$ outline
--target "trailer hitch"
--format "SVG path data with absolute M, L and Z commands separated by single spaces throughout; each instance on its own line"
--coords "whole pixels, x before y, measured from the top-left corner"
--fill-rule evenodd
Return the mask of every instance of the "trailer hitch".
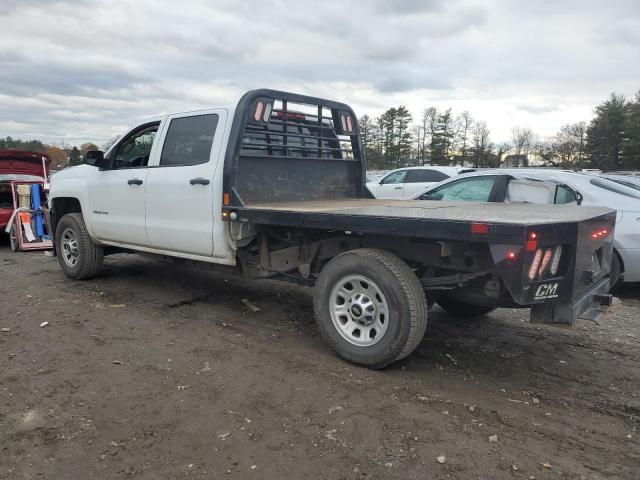
M 619 302 L 619 300 L 611 294 L 596 294 L 593 298 L 595 303 L 599 303 L 602 306 L 611 306 L 618 302 Z

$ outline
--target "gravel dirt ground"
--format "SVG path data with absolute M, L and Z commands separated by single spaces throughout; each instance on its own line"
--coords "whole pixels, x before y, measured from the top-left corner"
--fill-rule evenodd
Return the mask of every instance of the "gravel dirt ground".
M 457 323 L 436 307 L 431 311 L 426 338 L 412 356 L 382 371 L 371 371 L 342 362 L 321 342 L 314 325 L 310 289 L 274 282 L 250 282 L 206 270 L 176 266 L 133 255 L 109 256 L 103 275 L 91 281 L 75 282 L 64 277 L 55 259 L 40 252 L 13 254 L 4 241 L 0 252 L 0 479 L 223 479 L 228 478 L 277 479 L 640 479 L 640 287 L 630 287 L 621 292 L 623 303 L 600 325 L 583 320 L 572 330 L 527 324 L 528 311 L 500 310 L 475 322 Z M 252 312 L 243 298 L 261 308 Z

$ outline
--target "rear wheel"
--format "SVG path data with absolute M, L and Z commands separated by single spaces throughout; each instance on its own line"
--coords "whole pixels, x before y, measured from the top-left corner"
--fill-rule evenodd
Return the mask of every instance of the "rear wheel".
M 17 234 L 18 236 L 18 234 L 15 223 L 13 223 L 9 233 L 10 247 L 13 252 L 18 252 L 19 246 Z
M 473 318 L 485 315 L 496 309 L 491 307 L 472 304 L 458 300 L 452 297 L 446 296 L 442 296 L 438 299 L 437 303 L 450 315 L 457 318 Z
M 95 244 L 91 239 L 86 228 L 82 215 L 79 213 L 71 213 L 63 216 L 60 220 L 56 228 L 55 243 L 56 253 L 61 267 L 67 276 L 74 279 L 87 279 L 96 276 L 100 271 L 102 267 L 104 254 L 102 246 Z
M 385 251 L 372 249 L 360 249 L 347 252 L 337 256 L 328 263 L 320 273 L 314 292 L 314 306 L 316 321 L 322 337 L 340 357 L 354 363 L 376 369 L 382 368 L 393 362 L 408 356 L 418 345 L 425 333 L 427 318 L 427 307 L 424 292 L 418 279 L 409 266 L 396 256 Z
M 621 272 L 622 268 L 622 263 L 618 253 L 614 250 L 612 254 L 611 268 L 610 273 L 610 292 L 614 293 L 622 284 L 622 276 Z

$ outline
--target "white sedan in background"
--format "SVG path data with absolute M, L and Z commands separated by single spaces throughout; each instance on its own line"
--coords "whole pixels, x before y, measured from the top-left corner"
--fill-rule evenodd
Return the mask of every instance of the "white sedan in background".
M 614 236 L 614 255 L 611 268 L 612 290 L 622 282 L 640 282 L 640 190 L 603 177 L 559 170 L 523 169 L 486 169 L 444 181 L 427 189 L 412 198 L 423 200 L 467 201 L 486 202 L 521 202 L 547 204 L 572 204 L 595 206 L 604 206 L 617 210 L 616 226 Z
M 611 173 L 600 174 L 602 177 L 607 178 L 614 181 L 628 186 L 632 188 L 640 190 L 640 176 L 630 175 L 626 175 Z
M 475 171 L 474 169 L 461 167 L 445 166 L 421 166 L 417 167 L 408 167 L 395 170 L 387 174 L 379 180 L 372 181 L 368 181 L 366 185 L 370 192 L 375 198 L 386 199 L 409 199 L 419 193 L 423 192 L 426 187 L 462 173 Z

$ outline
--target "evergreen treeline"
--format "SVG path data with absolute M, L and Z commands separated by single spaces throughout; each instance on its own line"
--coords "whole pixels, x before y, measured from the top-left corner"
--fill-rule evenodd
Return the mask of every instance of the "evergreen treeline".
M 640 92 L 631 100 L 615 93 L 594 109 L 595 117 L 588 123 L 584 121 L 565 125 L 551 138 L 541 139 L 529 128 L 517 126 L 513 128 L 510 141 L 498 144 L 491 141 L 487 122 L 473 119 L 467 111 L 455 116 L 451 109 L 439 110 L 433 107 L 426 108 L 419 119 L 415 120 L 405 106 L 391 108 L 375 119 L 365 114 L 359 120 L 363 146 L 369 169 L 389 169 L 423 164 L 446 165 L 464 165 L 478 167 L 516 166 L 528 166 L 532 161 L 537 165 L 552 166 L 566 168 L 596 168 L 604 170 L 640 170 Z

